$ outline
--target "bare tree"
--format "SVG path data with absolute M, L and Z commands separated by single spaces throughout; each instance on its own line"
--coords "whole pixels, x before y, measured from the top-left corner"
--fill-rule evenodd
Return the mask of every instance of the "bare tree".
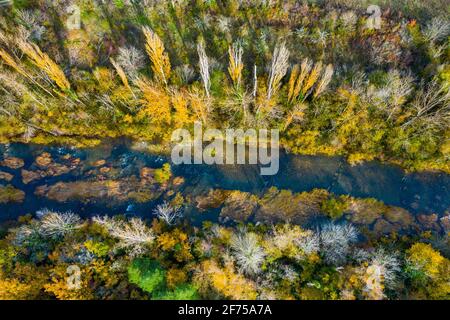
M 322 93 L 324 91 L 325 91 L 328 85 L 331 80 L 334 70 L 333 71 L 333 66 L 332 64 L 328 64 L 326 67 L 321 79 L 317 85 L 315 89 L 314 97 L 316 97 Z
M 276 46 L 273 54 L 270 72 L 268 86 L 267 99 L 271 99 L 272 95 L 276 93 L 280 86 L 282 78 L 285 76 L 289 66 L 288 61 L 290 53 L 286 46 L 284 42 Z
M 114 220 L 106 216 L 102 217 L 93 217 L 93 221 L 105 227 L 113 238 L 115 238 L 119 240 L 116 248 L 121 248 L 128 249 L 133 256 L 136 256 L 144 253 L 148 245 L 152 244 L 155 238 L 152 230 L 146 226 L 142 220 L 138 218 L 133 218 L 128 221 L 120 221 Z
M 175 70 L 175 71 L 181 80 L 184 84 L 189 84 L 195 77 L 195 73 L 194 71 L 189 65 L 185 64 L 181 66 L 178 66 Z
M 145 66 L 145 58 L 143 53 L 139 50 L 132 46 L 128 47 L 123 47 L 119 48 L 119 53 L 117 57 L 117 62 L 123 69 L 131 78 L 136 78 L 139 70 Z
M 229 64 L 228 71 L 231 78 L 233 82 L 236 87 L 239 87 L 241 80 L 243 67 L 244 67 L 242 60 L 243 51 L 242 46 L 238 43 L 234 43 L 233 46 L 229 46 Z
M 427 40 L 431 42 L 439 41 L 440 40 L 446 38 L 449 34 L 450 36 L 450 21 L 446 19 L 439 17 L 435 17 L 430 21 L 432 22 L 428 23 L 424 31 L 424 35 Z
M 71 212 L 60 213 L 47 210 L 40 210 L 41 214 L 40 229 L 42 234 L 46 236 L 63 236 L 74 231 L 76 229 L 81 227 L 81 221 L 79 216 Z
M 363 292 L 368 298 L 373 299 L 380 300 L 385 297 L 384 290 L 386 288 L 392 288 L 396 285 L 397 276 L 401 270 L 399 261 L 396 253 L 388 253 L 382 248 L 380 248 L 370 254 L 368 259 L 363 263 L 364 269 L 363 273 L 364 285 Z
M 210 79 L 210 75 L 209 70 L 210 72 L 209 58 L 207 57 L 203 42 L 201 40 L 197 45 L 197 50 L 199 58 L 199 64 L 200 72 L 204 87 L 206 94 L 209 99 L 210 95 L 210 85 L 211 87 Z
M 231 240 L 231 245 L 232 251 L 237 263 L 244 273 L 251 275 L 258 274 L 261 270 L 261 266 L 264 260 L 265 255 L 262 247 L 258 244 L 258 240 L 256 234 L 249 232 L 250 233 L 245 232 L 233 236 Z
M 410 119 L 401 126 L 405 127 L 410 126 L 418 120 L 425 120 L 428 126 L 434 126 L 440 128 L 448 128 L 450 124 L 450 91 L 444 89 L 442 85 L 434 78 L 429 84 L 419 90 L 414 100 L 411 105 L 414 114 L 411 119 Z
M 414 78 L 409 75 L 401 76 L 397 70 L 393 70 L 388 72 L 386 84 L 379 89 L 375 90 L 369 90 L 368 93 L 369 99 L 387 114 L 389 119 L 393 117 L 399 111 L 401 106 L 406 102 L 409 96 L 413 90 L 413 86 Z
M 312 253 L 319 251 L 320 239 L 320 237 L 316 234 L 311 231 L 308 232 L 308 233 L 301 237 L 295 240 L 295 244 L 301 249 L 303 255 L 309 255 Z
M 253 86 L 253 97 L 256 98 L 257 92 L 257 67 L 258 66 L 254 65 L 254 69 Z
M 357 234 L 356 230 L 352 225 L 348 224 L 338 224 L 328 223 L 321 228 L 320 235 L 320 240 L 321 250 L 324 256 L 324 260 L 328 263 L 335 265 L 341 265 L 345 262 L 350 251 L 350 244 L 357 240 Z
M 166 201 L 163 204 L 159 205 L 154 209 L 153 214 L 157 216 L 160 219 L 166 222 L 167 224 L 172 225 L 176 222 L 177 219 L 182 217 L 183 215 L 182 209 L 178 207 L 174 207 L 170 206 Z

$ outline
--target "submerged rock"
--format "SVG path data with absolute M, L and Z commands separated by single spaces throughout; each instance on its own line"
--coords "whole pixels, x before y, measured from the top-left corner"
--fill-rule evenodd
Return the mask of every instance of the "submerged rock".
M 74 167 L 68 167 L 68 166 L 55 163 L 51 163 L 46 169 L 47 170 L 34 170 L 36 171 L 27 170 L 23 169 L 21 170 L 22 180 L 24 184 L 27 184 L 35 180 L 41 179 L 41 178 L 58 176 L 69 172 L 74 169 L 76 168 Z
M 398 232 L 399 230 L 399 226 L 395 226 L 395 225 L 383 219 L 378 219 L 374 225 L 373 230 L 374 233 L 379 236 L 382 235 L 389 234 L 393 232 Z
M 70 159 L 70 164 L 73 168 L 74 167 L 78 166 L 81 162 L 82 161 L 78 158 L 72 158 L 74 159 Z
M 61 157 L 64 163 L 58 163 L 53 160 L 50 153 L 45 152 L 35 158 L 35 164 L 30 167 L 36 170 L 29 170 L 23 169 L 21 170 L 22 180 L 25 185 L 33 181 L 48 177 L 54 177 L 62 175 L 70 172 L 78 167 L 80 163 L 80 159 L 65 155 Z
M 414 216 L 408 211 L 402 208 L 393 206 L 386 205 L 382 202 L 372 198 L 362 199 L 351 198 L 349 202 L 349 208 L 347 212 L 348 219 L 353 223 L 361 225 L 373 225 L 373 231 L 377 234 L 389 233 L 393 231 L 407 231 L 414 223 Z M 386 228 L 385 232 L 381 229 L 385 227 Z
M 107 173 L 111 171 L 111 168 L 109 167 L 101 167 L 99 170 L 99 172 L 103 174 Z
M 106 164 L 106 161 L 102 159 L 100 160 L 98 160 L 93 163 L 93 166 L 98 167 L 100 167 Z
M 44 152 L 35 159 L 36 164 L 40 167 L 46 167 L 51 164 L 53 160 L 52 159 L 51 154 L 47 153 L 49 152 Z
M 384 211 L 386 206 L 381 202 L 374 199 L 356 199 L 352 198 L 349 203 L 349 207 L 348 211 L 349 217 L 351 222 L 359 224 L 372 224 L 377 218 L 381 217 Z
M 53 165 L 49 166 L 46 172 L 48 176 L 58 176 L 67 173 L 75 168 L 71 168 L 65 165 L 57 164 L 51 164 Z
M 154 180 L 155 169 L 147 167 L 144 167 L 140 169 L 140 177 L 141 179 L 150 180 Z
M 25 184 L 27 184 L 31 182 L 32 181 L 40 179 L 46 176 L 44 171 L 37 170 L 39 171 L 31 171 L 23 169 L 21 171 L 22 178 L 22 182 Z
M 236 221 L 245 221 L 251 216 L 255 209 L 257 205 L 258 198 L 256 196 L 249 193 L 248 192 L 232 191 L 225 200 L 224 205 L 219 215 L 226 218 L 230 218 Z
M 219 189 L 212 189 L 205 195 L 201 195 L 196 197 L 195 200 L 197 204 L 196 207 L 201 211 L 205 211 L 211 209 L 216 209 L 223 205 L 223 204 L 229 195 L 232 191 L 225 190 Z
M 407 228 L 413 224 L 414 222 L 414 218 L 413 216 L 410 212 L 405 209 L 399 207 L 391 206 L 386 206 L 386 209 L 383 216 L 388 221 L 395 224 L 399 225 L 403 228 Z
M 70 200 L 80 200 L 80 201 L 98 198 L 113 197 L 118 197 L 121 195 L 119 189 L 119 183 L 112 181 L 105 181 L 93 182 L 80 181 L 76 182 L 59 182 L 50 186 L 44 185 L 36 188 L 35 195 L 44 196 L 52 200 L 63 202 Z
M 14 188 L 11 184 L 6 186 L 0 185 L 0 203 L 18 202 L 22 202 L 24 200 L 25 196 L 25 192 L 19 189 Z
M 321 211 L 321 204 L 328 198 L 329 194 L 326 190 L 320 189 L 315 189 L 310 192 L 294 193 L 288 190 L 279 190 L 272 186 L 259 201 L 259 207 L 256 213 L 255 220 L 263 222 L 284 222 L 288 221 L 292 223 L 301 224 L 306 222 L 315 216 L 319 215 Z
M 12 169 L 18 169 L 24 166 L 24 162 L 22 159 L 14 157 L 8 157 L 1 161 L 0 164 L 1 166 L 5 166 Z
M 161 195 L 164 189 L 159 186 L 150 184 L 142 185 L 141 181 L 134 177 L 124 179 L 116 180 L 86 181 L 66 182 L 61 182 L 51 185 L 45 185 L 37 187 L 35 191 L 35 195 L 46 197 L 49 199 L 61 202 L 76 200 L 84 202 L 97 201 L 107 201 L 111 203 L 118 202 L 122 202 L 132 200 L 139 202 L 144 202 L 152 200 Z
M 0 180 L 4 180 L 8 181 L 8 182 L 12 180 L 14 176 L 11 174 L 6 172 L 0 171 Z
M 425 214 L 421 214 L 417 216 L 417 218 L 420 224 L 427 229 L 431 229 L 436 230 L 440 228 L 438 221 L 438 215 L 434 214 L 428 214 L 430 215 Z
M 127 194 L 127 199 L 132 200 L 139 203 L 144 203 L 152 200 L 156 198 L 159 193 L 156 194 L 148 191 L 132 191 Z
M 175 177 L 173 180 L 172 184 L 174 185 L 172 186 L 178 186 L 184 184 L 185 180 L 183 177 Z
M 377 219 L 373 227 L 373 232 L 378 235 L 388 234 L 394 232 L 399 233 L 403 233 L 408 231 L 417 226 L 414 218 L 412 214 L 406 210 L 402 208 L 391 206 L 385 206 L 385 209 L 383 213 L 383 218 Z

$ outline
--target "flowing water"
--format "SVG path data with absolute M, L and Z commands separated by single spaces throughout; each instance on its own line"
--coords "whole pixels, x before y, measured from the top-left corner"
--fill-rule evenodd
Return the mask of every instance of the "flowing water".
M 339 195 L 346 194 L 356 197 L 371 197 L 382 201 L 386 204 L 404 208 L 415 214 L 426 214 L 435 213 L 441 216 L 450 208 L 450 175 L 438 172 L 424 172 L 407 174 L 397 166 L 374 161 L 355 166 L 351 166 L 341 157 L 305 156 L 280 153 L 280 170 L 276 176 L 260 176 L 258 165 L 172 165 L 173 175 L 184 177 L 185 181 L 181 188 L 183 194 L 198 195 L 212 188 L 232 189 L 251 192 L 260 195 L 272 185 L 282 189 L 289 189 L 294 192 L 309 191 L 315 188 L 322 188 Z M 12 203 L 0 204 L 0 220 L 13 219 L 20 215 L 34 213 L 43 207 L 60 211 L 70 210 L 84 216 L 100 214 L 125 214 L 147 216 L 151 215 L 151 210 L 160 199 L 143 203 L 128 201 L 117 202 L 105 199 L 90 202 L 73 200 L 58 202 L 35 194 L 36 188 L 43 185 L 52 185 L 59 181 L 68 182 L 85 180 L 93 168 L 92 163 L 99 160 L 106 160 L 106 166 L 114 168 L 117 178 L 139 176 L 140 169 L 144 167 L 157 168 L 170 159 L 162 156 L 135 150 L 127 140 L 117 139 L 92 148 L 82 149 L 58 146 L 47 146 L 28 144 L 9 144 L 0 146 L 0 161 L 9 156 L 24 159 L 24 166 L 20 169 L 12 169 L 0 165 L 0 170 L 15 175 L 10 182 L 0 180 L 0 184 L 10 184 L 26 193 L 22 203 Z M 36 170 L 35 158 L 44 152 L 48 152 L 56 160 L 62 157 L 80 158 L 80 168 L 58 176 L 48 176 L 25 184 L 22 180 L 21 169 Z M 203 219 L 215 218 L 204 214 Z

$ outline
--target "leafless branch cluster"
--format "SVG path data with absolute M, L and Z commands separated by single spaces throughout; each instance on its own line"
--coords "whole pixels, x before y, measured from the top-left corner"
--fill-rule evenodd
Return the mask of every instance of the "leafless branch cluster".
M 450 35 L 450 20 L 439 17 L 434 17 L 427 25 L 424 31 L 424 35 L 427 40 L 431 42 L 435 42 L 445 38 L 449 35 Z
M 244 66 L 242 60 L 243 51 L 242 46 L 238 43 L 234 43 L 229 49 L 229 66 L 228 71 L 232 80 L 235 85 L 235 86 L 239 86 L 241 81 L 242 74 L 242 70 Z
M 79 216 L 71 212 L 61 213 L 47 210 L 41 211 L 41 215 L 40 226 L 41 233 L 46 236 L 63 236 L 81 227 L 81 220 Z
M 209 59 L 206 53 L 203 42 L 201 40 L 197 45 L 197 51 L 199 58 L 199 64 L 200 72 L 204 87 L 207 97 L 210 97 L 210 89 L 211 85 L 210 80 L 210 70 Z
M 317 85 L 314 93 L 314 97 L 316 97 L 320 95 L 321 93 L 325 91 L 327 87 L 331 80 L 334 70 L 332 65 L 330 64 L 329 63 L 326 67 L 321 79 L 320 80 Z
M 247 274 L 252 275 L 258 274 L 261 270 L 261 266 L 264 260 L 265 255 L 263 249 L 258 243 L 257 235 L 253 233 L 249 232 L 244 232 L 242 233 L 236 234 L 232 237 L 231 242 L 232 253 L 237 263 L 243 272 Z
M 305 235 L 301 237 L 295 241 L 296 244 L 301 250 L 304 255 L 309 255 L 315 252 L 318 252 L 320 247 L 320 237 L 316 234 L 311 231 Z
M 143 254 L 146 250 L 148 246 L 152 244 L 155 238 L 152 230 L 146 226 L 142 220 L 138 218 L 133 218 L 128 221 L 118 221 L 106 216 L 102 217 L 93 217 L 94 222 L 103 226 L 107 229 L 110 235 L 118 240 L 117 248 L 122 248 L 130 250 L 131 254 L 135 256 Z
M 136 48 L 132 46 L 128 47 L 123 47 L 119 48 L 119 53 L 117 57 L 117 62 L 131 78 L 136 78 L 139 70 L 145 66 L 145 58 L 142 52 Z
M 324 256 L 325 262 L 335 265 L 341 265 L 345 262 L 350 251 L 350 246 L 352 242 L 356 241 L 357 237 L 357 231 L 352 225 L 348 224 L 338 224 L 328 223 L 321 228 L 320 233 L 320 240 L 321 250 Z
M 272 95 L 280 88 L 282 78 L 285 76 L 289 66 L 288 61 L 290 53 L 286 46 L 285 42 L 281 42 L 283 43 L 277 45 L 274 50 L 270 71 L 269 78 L 267 95 L 267 99 L 271 99 Z
M 178 219 L 182 217 L 183 215 L 182 209 L 178 207 L 174 207 L 170 206 L 167 202 L 165 202 L 160 205 L 159 205 L 154 209 L 153 214 L 170 225 L 173 225 L 176 221 Z
M 176 72 L 178 76 L 184 84 L 187 84 L 194 80 L 196 76 L 194 70 L 187 64 L 185 64 L 176 68 L 175 67 L 175 72 Z
M 411 104 L 412 111 L 414 114 L 408 121 L 403 124 L 404 128 L 414 123 L 419 120 L 422 120 L 427 123 L 427 126 L 433 126 L 439 128 L 448 128 L 450 124 L 450 91 L 444 89 L 442 85 L 436 80 L 434 79 L 426 85 L 420 87 L 422 88 L 417 93 L 415 98 Z
M 362 277 L 364 284 L 363 293 L 370 299 L 380 300 L 386 297 L 385 296 L 384 292 L 386 288 L 393 288 L 397 283 L 397 278 L 400 271 L 401 270 L 400 261 L 397 256 L 397 253 L 388 253 L 382 247 L 370 253 L 366 253 L 366 259 L 361 260 L 362 266 Z
M 389 119 L 398 112 L 401 106 L 405 103 L 412 92 L 413 88 L 414 78 L 409 75 L 401 76 L 397 70 L 393 70 L 388 72 L 386 84 L 378 90 L 373 90 L 368 92 L 370 100 L 380 107 L 387 114 Z

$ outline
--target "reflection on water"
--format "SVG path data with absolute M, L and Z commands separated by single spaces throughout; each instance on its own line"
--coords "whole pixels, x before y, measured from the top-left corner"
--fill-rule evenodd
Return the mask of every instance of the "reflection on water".
M 310 156 L 300 156 L 280 153 L 280 172 L 274 176 L 261 176 L 258 165 L 180 165 L 172 167 L 174 175 L 185 177 L 185 182 L 179 189 L 186 195 L 197 195 L 212 188 L 233 189 L 250 192 L 260 195 L 272 185 L 282 189 L 289 189 L 295 192 L 309 191 L 315 188 L 322 188 L 337 194 L 348 194 L 355 197 L 372 197 L 391 205 L 402 207 L 414 213 L 436 213 L 442 216 L 450 206 L 450 175 L 436 172 L 427 172 L 406 174 L 398 167 L 373 161 L 352 167 L 339 157 Z M 82 201 L 57 202 L 35 194 L 36 188 L 45 185 L 49 186 L 61 181 L 70 182 L 98 178 L 91 172 L 102 163 L 109 175 L 119 179 L 140 175 L 140 170 L 145 167 L 158 168 L 169 159 L 150 153 L 134 151 L 128 141 L 116 140 L 106 142 L 95 148 L 81 149 L 65 147 L 13 144 L 0 146 L 0 160 L 10 157 L 16 157 L 24 160 L 24 166 L 20 169 L 13 169 L 0 165 L 0 171 L 14 175 L 10 183 L 0 179 L 0 184 L 9 184 L 24 191 L 26 196 L 22 203 L 14 203 L 0 204 L 0 221 L 28 213 L 34 213 L 39 209 L 45 207 L 60 210 L 71 210 L 85 216 L 96 214 L 115 214 L 119 213 L 134 214 L 145 216 L 150 214 L 152 207 L 160 200 L 156 199 L 143 203 L 131 201 L 112 201 L 106 198 L 88 202 Z M 37 171 L 35 159 L 44 152 L 48 152 L 56 162 L 66 163 L 80 158 L 80 163 L 75 166 L 67 165 L 69 171 L 56 176 L 40 172 L 43 177 L 25 184 L 22 180 L 21 169 Z

